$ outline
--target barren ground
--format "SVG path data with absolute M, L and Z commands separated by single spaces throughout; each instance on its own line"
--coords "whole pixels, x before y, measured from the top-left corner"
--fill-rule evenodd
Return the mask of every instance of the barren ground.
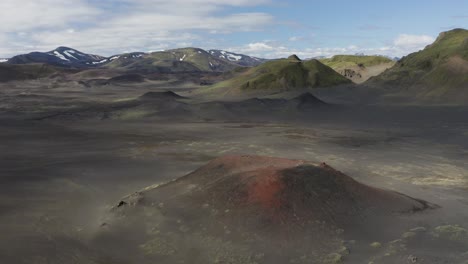
M 129 263 L 123 251 L 111 256 L 99 247 L 89 246 L 89 242 L 100 227 L 104 213 L 123 196 L 149 186 L 171 180 L 187 174 L 214 158 L 229 154 L 261 155 L 324 162 L 366 184 L 397 191 L 438 204 L 442 208 L 415 216 L 413 227 L 423 226 L 430 232 L 439 226 L 458 225 L 468 229 L 468 134 L 467 109 L 460 108 L 412 107 L 335 107 L 331 110 L 323 109 L 307 115 L 300 114 L 287 116 L 273 113 L 252 117 L 248 115 L 224 119 L 222 115 L 207 120 L 202 118 L 190 120 L 159 120 L 142 118 L 119 120 L 33 120 L 42 113 L 133 98 L 152 90 L 168 90 L 165 85 L 118 86 L 85 88 L 77 84 L 66 86 L 33 81 L 26 83 L 2 84 L 0 106 L 0 262 L 5 263 L 111 263 Z M 419 257 L 418 263 L 463 263 L 468 249 L 446 244 L 437 256 L 416 245 L 409 246 L 403 255 Z M 343 263 L 366 263 L 374 259 L 376 263 L 386 263 L 384 257 L 386 244 L 401 237 L 404 232 L 398 226 L 392 238 L 378 242 L 385 246 L 351 252 Z M 124 237 L 119 237 L 120 244 L 133 243 Z M 183 88 L 168 87 L 176 92 Z

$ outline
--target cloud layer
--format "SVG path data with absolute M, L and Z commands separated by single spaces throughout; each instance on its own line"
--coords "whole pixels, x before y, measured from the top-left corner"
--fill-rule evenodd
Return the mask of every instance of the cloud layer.
M 0 19 L 0 39 L 4 45 L 0 49 L 0 56 L 11 55 L 31 50 L 48 50 L 60 45 L 68 45 L 89 52 L 102 53 L 109 55 L 113 52 L 119 52 L 131 50 L 149 50 L 190 45 L 192 41 L 203 38 L 203 34 L 226 34 L 234 32 L 247 32 L 261 30 L 266 26 L 273 23 L 273 17 L 267 13 L 255 12 L 231 12 L 227 14 L 223 13 L 225 8 L 255 6 L 268 3 L 268 0 L 174 0 L 170 1 L 152 0 L 104 0 L 100 1 L 84 0 L 65 1 L 61 0 L 1 0 L 0 5 L 2 12 Z
M 425 35 L 415 35 L 401 34 L 395 39 L 393 41 L 391 45 L 387 45 L 375 48 L 369 48 L 352 45 L 345 47 L 323 47 L 299 49 L 294 49 L 280 43 L 271 41 L 250 43 L 246 45 L 238 47 L 230 47 L 231 50 L 241 53 L 251 54 L 255 56 L 262 56 L 268 58 L 277 58 L 290 56 L 291 54 L 295 54 L 302 58 L 310 58 L 323 56 L 328 57 L 338 54 L 353 54 L 362 53 L 368 55 L 383 55 L 391 57 L 401 57 L 413 52 L 423 49 L 426 46 L 434 42 L 435 38 Z M 291 37 L 288 41 L 297 41 L 298 37 Z
M 0 58 L 37 50 L 42 51 L 52 50 L 58 46 L 70 46 L 85 52 L 106 55 L 134 51 L 150 51 L 189 46 L 197 46 L 203 48 L 219 48 L 261 57 L 270 58 L 286 57 L 294 53 L 304 58 L 358 53 L 402 56 L 420 49 L 434 40 L 432 36 L 402 34 L 380 47 L 371 48 L 357 45 L 350 45 L 339 47 L 331 47 L 326 44 L 312 45 L 310 40 L 321 37 L 312 32 L 295 32 L 299 35 L 286 36 L 282 34 L 274 35 L 275 40 L 262 41 L 261 33 L 278 31 L 281 24 L 285 25 L 294 21 L 281 21 L 270 13 L 259 11 L 263 6 L 271 4 L 276 0 L 98 0 L 1 0 L 0 5 L 2 12 L 0 19 Z M 223 38 L 235 35 L 238 43 L 231 44 Z M 376 30 L 379 26 L 365 26 L 365 30 Z M 241 44 L 245 36 L 250 37 Z

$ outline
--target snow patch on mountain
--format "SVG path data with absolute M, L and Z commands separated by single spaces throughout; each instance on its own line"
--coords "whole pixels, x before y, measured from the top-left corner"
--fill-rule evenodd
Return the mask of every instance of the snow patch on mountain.
M 100 61 L 94 62 L 92 62 L 93 65 L 100 64 L 107 62 L 108 62 L 108 59 L 107 58 Z
M 264 62 L 266 60 L 254 57 L 253 57 L 246 55 L 235 53 L 223 50 L 209 50 L 208 53 L 213 56 L 217 58 L 237 64 L 241 66 L 248 66 L 246 67 L 256 66 Z
M 65 55 L 68 57 L 70 57 L 76 60 L 78 60 L 78 58 L 77 58 L 71 54 L 75 52 L 71 50 L 66 50 L 68 51 L 64 51 Z
M 53 54 L 55 56 L 62 60 L 69 61 L 71 61 L 67 58 L 62 54 L 57 51 L 54 51 Z
M 242 56 L 236 56 L 238 55 L 229 54 L 227 58 L 232 61 L 238 61 L 242 59 Z
M 221 55 L 218 57 L 225 59 L 227 59 L 231 61 L 238 61 L 242 59 L 243 57 L 244 56 L 240 55 L 224 51 L 220 51 Z M 213 54 L 216 52 L 212 51 L 211 50 L 211 54 Z

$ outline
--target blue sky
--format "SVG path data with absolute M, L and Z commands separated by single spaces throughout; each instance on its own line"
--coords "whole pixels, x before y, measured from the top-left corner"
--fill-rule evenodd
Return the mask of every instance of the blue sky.
M 285 57 L 294 53 L 304 58 L 358 53 L 403 56 L 420 49 L 434 41 L 439 33 L 457 27 L 468 28 L 468 1 L 464 0 L 411 0 L 375 1 L 363 0 L 347 1 L 329 0 L 325 1 L 241 0 L 176 0 L 169 1 L 154 0 L 1 0 L 0 5 L 2 12 L 0 19 L 0 57 L 8 57 L 20 53 L 51 50 L 58 46 L 69 46 L 90 53 L 109 55 L 132 51 L 152 51 L 191 46 L 222 49 L 267 58 Z

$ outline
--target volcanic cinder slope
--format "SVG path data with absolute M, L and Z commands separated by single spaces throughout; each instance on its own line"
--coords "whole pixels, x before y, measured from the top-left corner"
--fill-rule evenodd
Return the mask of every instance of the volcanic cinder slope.
M 293 117 L 299 117 L 302 115 L 309 115 L 318 111 L 321 112 L 330 110 L 331 106 L 320 100 L 308 92 L 289 99 L 280 99 L 254 98 L 238 101 L 191 102 L 190 98 L 181 96 L 171 91 L 165 92 L 149 92 L 136 98 L 113 102 L 104 103 L 100 102 L 60 110 L 58 109 L 35 114 L 33 118 L 37 120 L 60 120 L 65 121 L 88 120 L 140 120 L 144 118 L 154 120 L 190 121 L 211 120 L 244 120 L 247 118 L 250 120 L 265 120 L 265 116 L 274 113 L 277 118 L 283 117 L 289 120 Z
M 339 249 L 341 235 L 355 235 L 364 240 L 382 236 L 385 231 L 392 232 L 392 226 L 400 215 L 410 215 L 436 206 L 402 194 L 365 185 L 325 164 L 314 164 L 306 161 L 256 156 L 226 156 L 214 160 L 188 175 L 166 184 L 149 187 L 124 198 L 112 208 L 110 215 L 102 226 L 102 230 L 95 242 L 102 243 L 115 239 L 115 234 L 130 234 L 134 249 L 146 253 L 146 258 L 159 263 L 176 263 L 190 260 L 190 263 L 285 263 L 293 256 L 304 254 L 310 258 L 308 263 L 321 263 L 329 257 L 329 252 Z

